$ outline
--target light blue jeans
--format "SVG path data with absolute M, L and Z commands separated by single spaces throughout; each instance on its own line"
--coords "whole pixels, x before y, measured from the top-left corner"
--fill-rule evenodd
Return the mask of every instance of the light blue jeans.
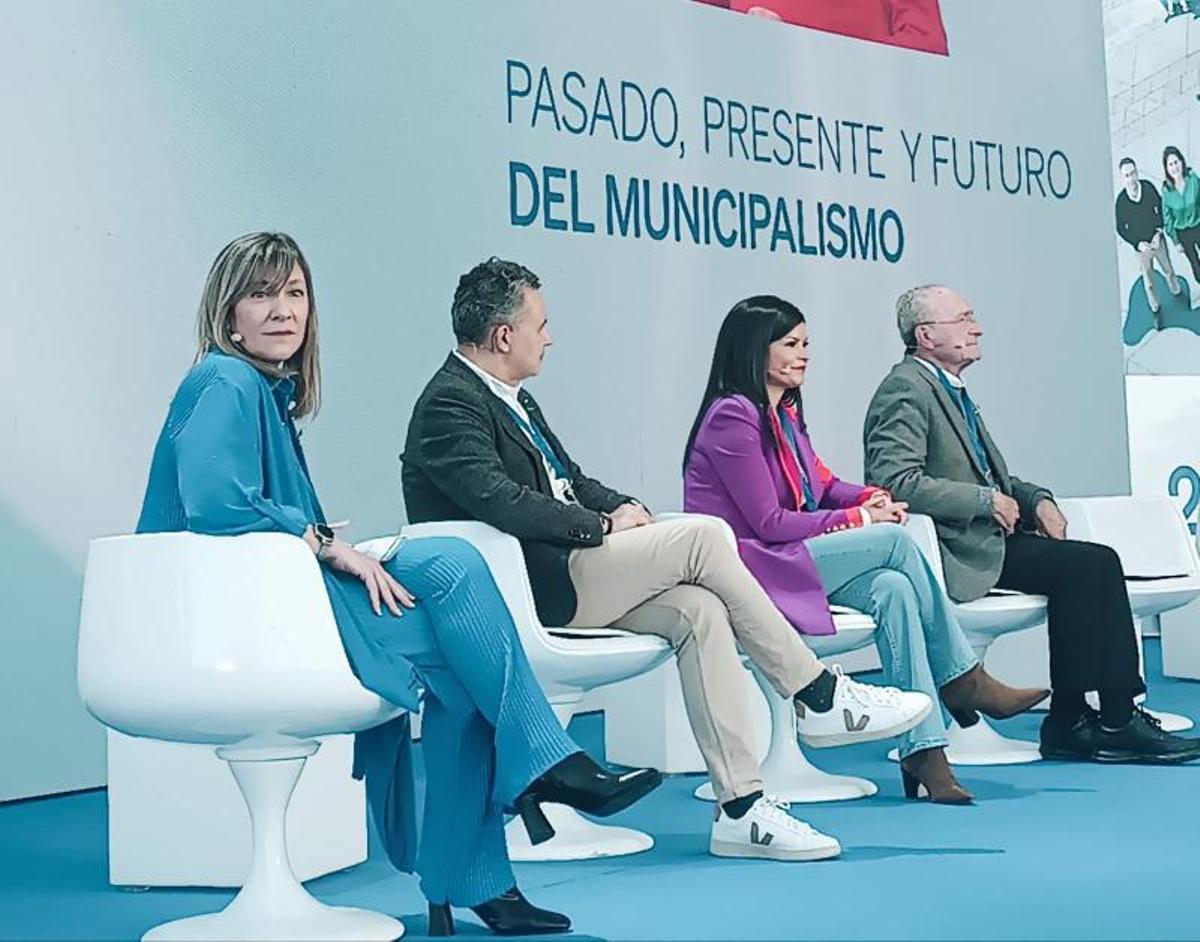
M 939 689 L 980 663 L 950 609 L 950 603 L 920 550 L 904 528 L 895 524 L 873 524 L 867 527 L 823 535 L 806 541 L 830 603 L 861 610 L 877 621 L 876 643 L 888 683 L 903 689 L 925 692 L 936 705 L 927 718 L 900 739 L 900 758 L 918 751 L 947 745 L 946 726 L 940 706 Z

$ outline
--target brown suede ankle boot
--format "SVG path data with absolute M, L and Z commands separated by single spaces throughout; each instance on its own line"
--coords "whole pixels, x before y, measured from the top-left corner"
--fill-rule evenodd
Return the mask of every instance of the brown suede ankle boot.
M 961 786 L 954 775 L 943 748 L 937 747 L 912 753 L 900 762 L 904 791 L 907 798 L 914 799 L 922 797 L 921 792 L 922 787 L 929 800 L 935 803 L 953 804 L 960 805 L 973 803 L 973 795 Z
M 981 664 L 946 684 L 940 690 L 941 699 L 960 727 L 966 728 L 978 722 L 980 712 L 994 719 L 1005 719 L 1030 709 L 1051 693 L 1047 688 L 1017 688 L 1011 687 L 988 674 Z

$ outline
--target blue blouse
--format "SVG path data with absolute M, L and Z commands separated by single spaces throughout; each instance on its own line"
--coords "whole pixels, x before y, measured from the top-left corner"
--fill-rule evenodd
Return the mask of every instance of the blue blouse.
M 239 358 L 213 350 L 188 372 L 174 397 L 155 448 L 137 532 L 189 531 L 218 536 L 270 531 L 302 535 L 309 524 L 325 521 L 288 407 L 295 390 L 294 379 L 273 379 Z M 348 661 L 365 688 L 412 712 L 420 707 L 420 679 L 413 664 L 378 641 L 389 629 L 372 610 L 366 590 L 357 578 L 320 566 Z M 368 771 L 368 800 L 386 805 L 384 840 L 393 863 L 411 871 L 415 849 L 415 812 L 407 712 L 400 718 L 356 738 L 355 777 Z M 382 620 L 396 620 L 386 609 Z

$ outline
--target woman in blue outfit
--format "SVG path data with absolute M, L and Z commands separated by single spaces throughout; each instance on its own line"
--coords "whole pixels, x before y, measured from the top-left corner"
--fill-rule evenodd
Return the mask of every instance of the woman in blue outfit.
M 516 888 L 503 834 L 503 809 L 519 808 L 535 841 L 551 836 L 537 803 L 554 800 L 593 814 L 614 814 L 653 789 L 662 777 L 648 768 L 618 776 L 593 763 L 562 730 L 531 672 L 509 612 L 482 558 L 470 544 L 450 537 L 407 540 L 386 564 L 358 552 L 330 530 L 312 485 L 294 421 L 317 412 L 320 390 L 317 319 L 309 266 L 294 240 L 281 233 L 253 233 L 235 240 L 221 250 L 208 276 L 198 316 L 199 355 L 174 397 L 155 450 L 137 532 L 189 531 L 218 535 L 280 530 L 302 538 L 317 555 L 348 660 L 364 686 L 409 711 L 424 706 L 423 739 L 427 782 L 423 834 L 417 854 L 407 717 L 358 736 L 354 774 L 366 777 L 368 800 L 392 862 L 405 871 L 417 870 L 430 907 L 431 934 L 453 934 L 449 904 L 471 907 L 496 933 L 562 932 L 571 926 L 566 916 L 533 907 Z

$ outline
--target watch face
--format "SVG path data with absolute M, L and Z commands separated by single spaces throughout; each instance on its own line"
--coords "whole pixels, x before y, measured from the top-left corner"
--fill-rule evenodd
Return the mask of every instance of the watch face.
M 332 543 L 335 536 L 334 531 L 328 526 L 324 524 L 314 524 L 313 529 L 319 540 L 324 543 Z

